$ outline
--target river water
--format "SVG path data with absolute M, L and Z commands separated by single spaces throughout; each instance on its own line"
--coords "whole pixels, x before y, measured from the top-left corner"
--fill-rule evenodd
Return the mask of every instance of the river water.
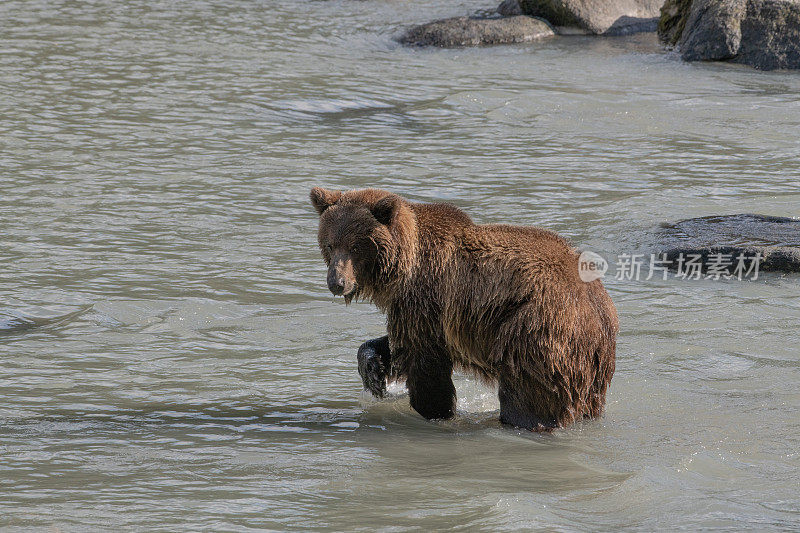
M 449 422 L 427 422 L 411 411 L 398 385 L 391 399 L 378 403 L 362 392 L 354 358 L 359 344 L 384 332 L 384 319 L 368 302 L 346 306 L 327 291 L 308 191 L 315 184 L 334 188 L 383 187 L 418 201 L 450 201 L 479 221 L 541 225 L 609 258 L 648 249 L 657 224 L 689 217 L 744 212 L 800 217 L 800 76 L 790 72 L 761 73 L 741 66 L 683 63 L 662 52 L 653 35 L 612 38 L 565 37 L 526 45 L 457 50 L 403 49 L 391 40 L 404 25 L 491 7 L 480 1 L 191 1 L 5 1 L 0 8 L 0 233 L 0 529 L 13 531 L 162 530 L 430 530 L 452 526 L 465 530 L 617 530 L 729 529 L 796 530 L 800 527 L 800 284 L 797 276 L 762 275 L 749 281 L 606 278 L 621 317 L 617 367 L 604 418 L 546 436 L 501 427 L 495 393 L 465 376 L 458 377 L 458 416 Z

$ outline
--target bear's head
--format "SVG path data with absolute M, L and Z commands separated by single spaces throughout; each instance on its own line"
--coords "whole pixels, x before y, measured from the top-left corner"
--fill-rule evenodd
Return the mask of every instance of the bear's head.
M 410 273 L 417 259 L 418 242 L 416 216 L 409 203 L 398 196 L 382 190 L 368 189 L 340 192 L 316 187 L 311 190 L 310 199 L 320 216 L 318 242 L 328 268 L 327 282 L 330 290 L 334 295 L 343 295 L 347 304 L 355 297 L 370 299 L 381 305 L 387 298 L 396 284 L 402 282 Z

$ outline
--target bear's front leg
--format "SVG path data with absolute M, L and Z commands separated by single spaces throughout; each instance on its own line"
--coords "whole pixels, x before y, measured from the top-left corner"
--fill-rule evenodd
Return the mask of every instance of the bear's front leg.
M 412 360 L 407 379 L 407 386 L 409 393 L 411 407 L 427 419 L 447 419 L 452 418 L 455 412 L 456 400 L 456 392 L 452 379 L 452 361 L 447 355 L 429 351 L 423 351 Z
M 383 398 L 386 393 L 386 380 L 391 368 L 391 357 L 388 336 L 384 336 L 379 338 L 368 341 L 361 345 L 357 353 L 358 365 L 358 370 L 365 388 L 378 398 Z

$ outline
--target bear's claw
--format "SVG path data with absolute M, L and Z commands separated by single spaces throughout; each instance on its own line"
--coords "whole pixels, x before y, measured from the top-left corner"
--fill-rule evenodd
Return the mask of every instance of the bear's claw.
M 376 398 L 384 398 L 386 394 L 386 373 L 379 350 L 379 347 L 375 345 L 375 341 L 368 341 L 361 346 L 358 351 L 358 368 L 365 389 L 371 392 Z

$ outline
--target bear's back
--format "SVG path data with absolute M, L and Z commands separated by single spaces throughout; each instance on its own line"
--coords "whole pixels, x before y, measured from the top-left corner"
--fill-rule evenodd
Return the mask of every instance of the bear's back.
M 462 229 L 452 269 L 448 271 L 442 318 L 443 330 L 456 364 L 486 378 L 493 378 L 502 365 L 518 366 L 528 364 L 528 350 L 539 349 L 557 335 L 563 349 L 568 345 L 577 351 L 589 353 L 601 342 L 604 330 L 616 332 L 616 313 L 599 279 L 585 284 L 579 277 L 577 253 L 566 240 L 552 232 L 540 228 L 505 225 L 476 225 Z M 508 341 L 520 334 L 531 344 L 509 346 Z M 610 312 L 606 322 L 601 316 Z
M 417 218 L 419 228 L 426 233 L 434 234 L 440 237 L 453 235 L 463 228 L 473 226 L 474 225 L 471 219 L 464 211 L 453 205 L 445 203 L 434 203 L 426 204 L 412 203 L 411 206 L 414 211 Z
M 578 270 L 578 255 L 565 239 L 550 231 L 534 227 L 493 224 L 489 225 L 478 225 L 463 229 L 461 233 L 460 245 L 465 261 L 475 261 L 490 271 L 495 269 L 510 270 L 525 276 L 540 279 L 545 276 L 568 283 L 579 281 Z

